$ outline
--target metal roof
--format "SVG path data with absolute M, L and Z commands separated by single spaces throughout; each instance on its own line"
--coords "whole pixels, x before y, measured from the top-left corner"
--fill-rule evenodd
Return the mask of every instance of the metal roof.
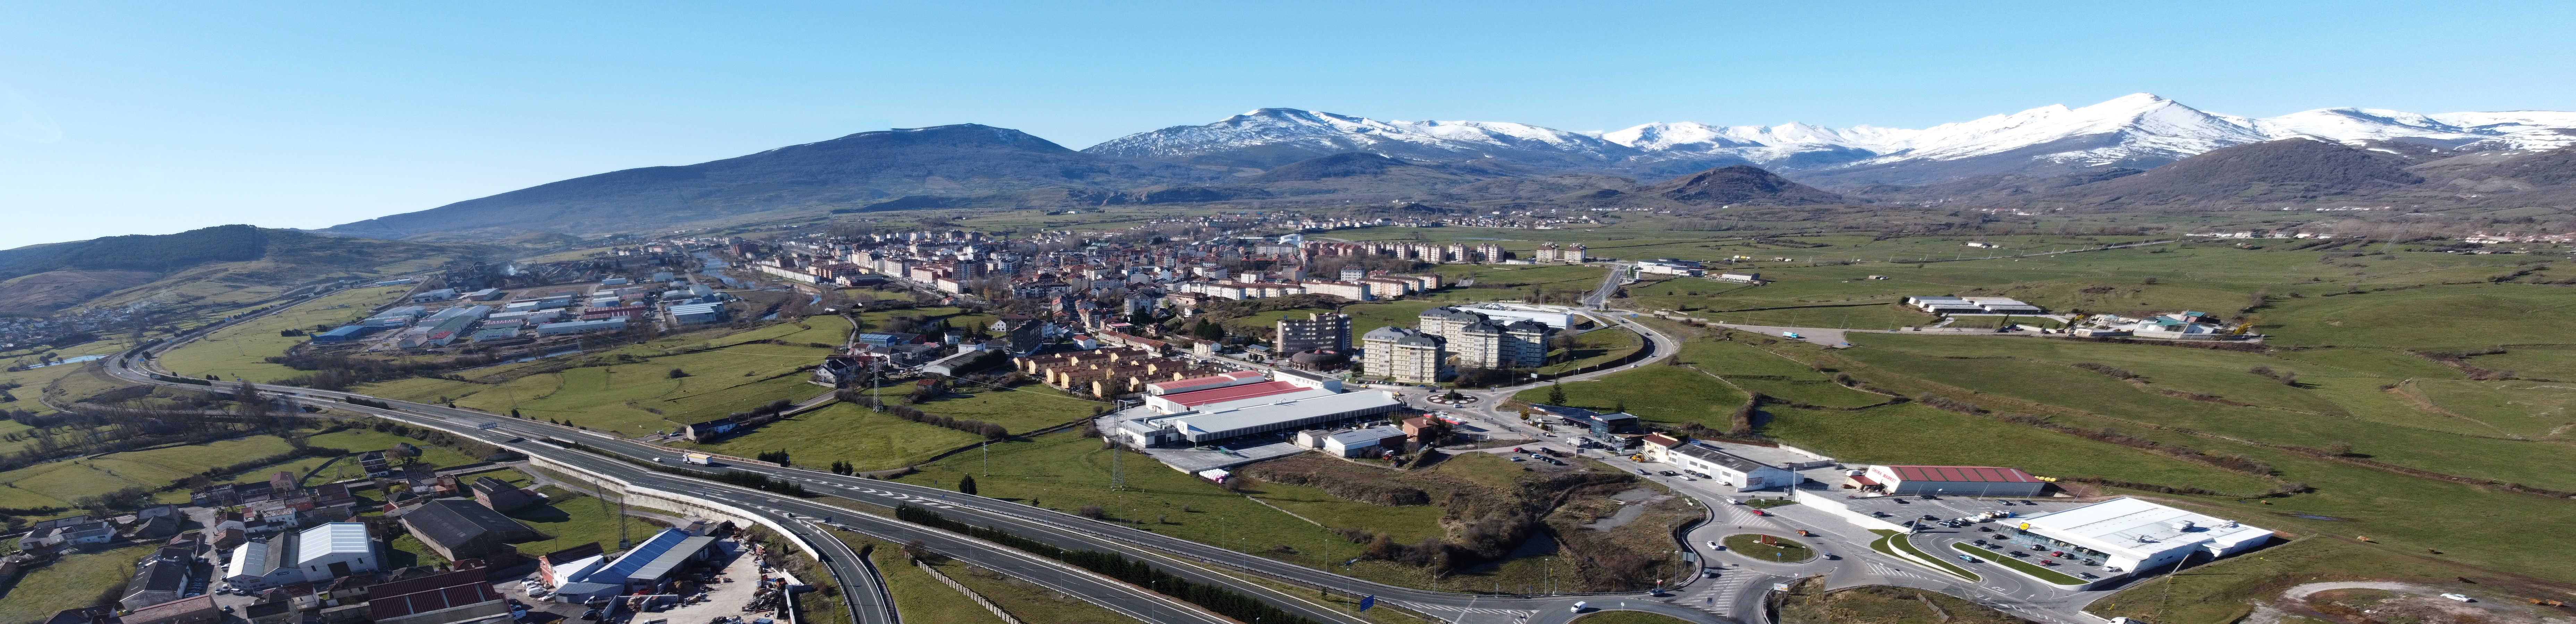
M 1901 480 L 1910 481 L 2011 483 L 2040 483 L 2038 479 L 2023 471 L 2015 468 L 1963 466 L 1906 466 L 1892 465 L 1886 467 Z
M 1378 426 L 1369 428 L 1333 434 L 1325 438 L 1329 441 L 1336 442 L 1346 447 L 1359 443 L 1377 443 L 1391 437 L 1402 437 L 1406 434 L 1400 429 L 1389 426 Z
M 298 534 L 298 565 L 309 563 L 330 555 L 347 553 L 365 555 L 372 553 L 372 545 L 365 524 L 353 522 L 335 522 L 308 529 Z
M 1162 395 L 1162 399 L 1189 408 L 1219 403 L 1299 392 L 1310 388 L 1283 381 L 1270 381 L 1219 388 Z
M 530 531 L 525 525 L 467 498 L 448 498 L 429 501 L 405 513 L 402 520 L 422 541 L 449 547 L 465 543 L 490 532 L 507 532 Z
M 1738 472 L 1749 473 L 1765 468 L 1777 468 L 1728 453 L 1720 449 L 1700 443 L 1694 442 L 1674 447 L 1668 451 L 1704 461 Z
M 666 528 L 645 542 L 629 550 L 605 568 L 590 576 L 590 580 L 599 581 L 628 580 L 643 582 L 657 581 L 668 575 L 697 552 L 717 541 L 712 537 L 692 536 L 688 532 L 673 528 Z

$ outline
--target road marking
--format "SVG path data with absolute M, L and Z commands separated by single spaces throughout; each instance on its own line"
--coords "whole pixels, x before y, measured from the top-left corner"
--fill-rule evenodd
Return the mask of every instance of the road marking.
M 1493 615 L 1522 616 L 1536 615 L 1537 611 L 1533 610 L 1515 610 L 1492 608 L 1468 608 L 1444 605 L 1437 605 L 1397 600 L 1390 600 L 1395 603 L 1417 611 L 1443 611 Z

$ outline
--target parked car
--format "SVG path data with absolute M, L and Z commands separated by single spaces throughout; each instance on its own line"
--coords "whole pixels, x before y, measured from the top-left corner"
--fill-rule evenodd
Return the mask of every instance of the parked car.
M 2094 579 L 2099 577 L 2091 573 L 2087 572 L 2079 572 L 2078 576 L 2085 579 Z
M 1994 527 L 1979 527 L 1979 532 L 1994 532 Z

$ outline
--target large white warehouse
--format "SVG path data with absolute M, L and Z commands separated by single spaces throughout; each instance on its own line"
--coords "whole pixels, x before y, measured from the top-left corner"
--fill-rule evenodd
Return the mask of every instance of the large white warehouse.
M 2015 530 L 2021 534 L 2043 539 L 2083 554 L 2102 557 L 2107 565 L 2130 574 L 2163 572 L 2195 554 L 2206 554 L 2215 559 L 2257 548 L 2268 541 L 2273 531 L 2132 498 L 2123 497 L 2081 507 L 2020 519 Z

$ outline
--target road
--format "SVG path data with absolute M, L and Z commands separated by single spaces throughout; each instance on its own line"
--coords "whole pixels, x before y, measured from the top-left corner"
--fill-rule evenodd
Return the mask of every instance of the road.
M 816 494 L 880 508 L 914 503 L 970 525 L 989 526 L 1060 547 L 1121 553 L 1196 582 L 1220 585 L 1321 622 L 1363 623 L 1329 604 L 1234 576 L 1248 574 L 1351 596 L 1365 595 L 1450 622 L 1547 623 L 1571 621 L 1577 600 L 1594 607 L 1655 612 L 1697 622 L 1740 622 L 1759 617 L 1759 603 L 1773 582 L 1823 573 L 1833 587 L 1873 584 L 1900 585 L 1942 590 L 2051 624 L 2099 624 L 2079 611 L 2090 597 L 2051 595 L 2014 583 L 2020 578 L 1997 570 L 1984 585 L 1968 584 L 1867 549 L 1874 536 L 1823 513 L 1791 507 L 1768 519 L 1742 515 L 1716 491 L 1676 486 L 1718 517 L 1690 533 L 1693 545 L 1753 526 L 1782 531 L 1809 529 L 1818 547 L 1843 557 L 1789 565 L 1702 551 L 1721 573 L 1714 579 L 1690 579 L 1672 595 L 1497 596 L 1420 590 L 1370 582 L 1243 552 L 1002 500 L 964 495 L 930 487 L 763 465 L 725 466 L 799 482 Z M 578 440 L 587 450 L 629 458 L 624 460 L 533 441 L 499 445 L 660 490 L 688 493 L 767 515 L 821 550 L 817 555 L 854 599 L 854 618 L 863 624 L 895 621 L 880 580 L 848 548 L 822 534 L 817 522 L 898 545 L 918 540 L 934 550 L 978 566 L 995 568 L 1149 622 L 1220 622 L 1225 620 L 1178 601 L 1012 549 L 815 500 L 768 494 L 645 469 L 641 464 L 681 465 L 680 451 L 534 421 L 417 403 L 388 401 L 391 411 L 334 403 L 335 407 L 499 441 L 515 437 Z M 1646 337 L 1645 355 L 1635 363 L 1566 378 L 1581 381 L 1653 364 L 1677 353 L 1678 342 L 1630 319 L 1625 311 L 1594 315 Z M 1468 391 L 1481 399 L 1469 408 L 1430 407 L 1475 418 L 1496 431 L 1540 434 L 1491 406 L 1532 385 Z M 263 384 L 263 390 L 328 400 L 363 395 Z M 118 359 L 106 369 L 129 382 L 160 383 Z
M 475 437 L 512 450 L 582 468 L 643 487 L 688 494 L 766 514 L 821 550 L 818 557 L 853 598 L 854 619 L 862 624 L 894 623 L 891 605 L 882 603 L 883 584 L 846 546 L 821 534 L 811 523 L 823 521 L 896 545 L 919 540 L 933 550 L 974 565 L 994 568 L 1151 623 L 1223 623 L 1226 619 L 1158 594 L 1022 552 L 943 531 L 808 500 L 759 492 L 645 469 L 639 463 L 681 466 L 681 452 L 542 422 L 344 392 L 256 383 L 256 388 L 342 409 Z M 1576 617 L 1567 610 L 1577 600 L 1627 602 L 1628 609 L 1663 613 L 1701 622 L 1727 622 L 1700 611 L 1661 602 L 1642 594 L 1513 598 L 1417 590 L 1364 581 L 1234 550 L 1108 524 L 1042 508 L 908 484 L 761 465 L 732 465 L 724 467 L 799 481 L 817 494 L 884 508 L 915 503 L 967 524 L 994 527 L 1059 547 L 1117 552 L 1196 582 L 1220 585 L 1321 622 L 1365 623 L 1334 606 L 1220 572 L 1220 567 L 1349 595 L 1365 595 L 1454 622 L 1564 622 Z M 109 362 L 105 370 L 129 382 L 168 385 L 121 359 Z M 579 441 L 586 449 L 636 459 L 632 462 L 539 442 L 548 437 Z M 392 410 L 338 403 L 342 397 L 384 401 Z
M 1771 583 L 1823 575 L 1831 589 L 1869 585 L 1903 586 L 1938 591 L 2046 624 L 2101 624 L 2103 620 L 2082 611 L 2085 606 L 2117 590 L 2067 591 L 2022 577 L 1993 564 L 1971 567 L 1982 576 L 1982 582 L 1972 582 L 1902 559 L 1884 555 L 1868 547 L 1878 536 L 1820 509 L 1798 505 L 1773 508 L 1768 516 L 1754 516 L 1748 508 L 1728 503 L 1745 495 L 1716 482 L 1647 476 L 1711 511 L 1711 520 L 1688 532 L 1687 547 L 1719 570 L 1719 577 L 1693 579 L 1674 589 L 1678 602 L 1731 618 L 1759 618 L 1760 603 Z M 1557 436 L 1519 421 L 1517 412 L 1496 407 L 1519 392 L 1544 387 L 1543 382 L 1483 390 L 1461 389 L 1477 401 L 1461 407 L 1428 403 L 1438 392 L 1410 388 L 1403 398 L 1416 408 L 1462 417 L 1498 438 L 1524 437 L 1537 441 L 1523 446 L 1579 452 L 1572 439 L 1581 435 Z M 1786 564 L 1709 549 L 1706 544 L 1737 533 L 1758 532 L 1795 537 L 1800 529 L 1813 535 L 1796 538 L 1838 558 Z M 1646 337 L 1646 355 L 1633 364 L 1562 379 L 1581 382 L 1657 363 L 1677 353 L 1678 341 L 1632 319 L 1632 311 L 1604 310 L 1593 314 Z M 1837 329 L 1728 325 L 1735 329 L 1778 335 L 1784 331 L 1796 331 L 1810 341 L 1830 345 L 1842 342 L 1843 332 Z M 1671 466 L 1630 462 L 1624 456 L 1594 451 L 1588 455 L 1616 468 L 1633 472 L 1669 470 Z M 1777 498 L 1785 493 L 1772 491 L 1760 495 Z M 1487 452 L 1510 452 L 1507 447 Z

